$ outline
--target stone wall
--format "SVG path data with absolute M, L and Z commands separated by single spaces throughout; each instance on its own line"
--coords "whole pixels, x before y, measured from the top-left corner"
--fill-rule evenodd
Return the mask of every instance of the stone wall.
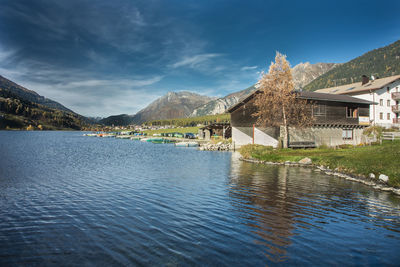
M 324 145 L 331 146 L 335 146 L 345 144 L 357 145 L 361 143 L 366 143 L 367 139 L 362 133 L 364 129 L 362 128 L 347 128 L 353 131 L 353 139 L 343 139 L 343 130 L 345 128 L 339 127 L 310 127 L 312 128 L 299 129 L 289 128 L 289 142 L 293 142 L 308 141 L 314 142 L 318 146 Z M 283 133 L 283 131 L 280 132 Z
M 368 143 L 368 138 L 362 134 L 364 128 L 327 127 L 313 127 L 302 129 L 294 128 L 289 128 L 289 142 L 305 142 L 303 141 L 315 142 L 316 146 L 326 145 L 327 146 L 336 146 L 344 144 L 358 145 L 359 143 Z M 254 143 L 269 146 L 277 147 L 279 140 L 285 140 L 283 127 L 279 128 L 264 128 L 256 127 L 254 134 Z M 240 146 L 253 143 L 253 127 L 232 127 L 232 140 L 237 148 L 241 147 Z M 343 139 L 343 129 L 348 129 L 352 131 L 352 139 Z

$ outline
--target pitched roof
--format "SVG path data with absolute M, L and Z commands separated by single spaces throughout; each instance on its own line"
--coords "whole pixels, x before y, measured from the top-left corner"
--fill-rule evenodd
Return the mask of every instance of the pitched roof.
M 358 98 L 346 95 L 339 95 L 327 93 L 323 93 L 306 91 L 301 91 L 300 94 L 299 98 L 303 99 L 316 100 L 324 101 L 339 102 L 351 103 L 364 104 L 369 104 L 367 105 L 373 104 L 373 102 Z
M 397 75 L 384 78 L 369 81 L 369 82 L 363 85 L 362 84 L 361 82 L 354 83 L 345 85 L 327 88 L 316 90 L 315 92 L 321 93 L 342 94 L 346 94 L 361 93 L 366 91 L 377 90 L 382 88 L 400 79 L 400 75 Z
M 366 105 L 374 104 L 374 102 L 369 101 L 362 99 L 350 96 L 344 95 L 339 95 L 327 93 L 323 93 L 306 91 L 300 91 L 299 94 L 299 98 L 303 99 L 314 100 L 324 101 L 337 102 L 351 103 L 360 104 L 368 104 Z M 234 111 L 249 101 L 257 94 L 263 92 L 259 90 L 257 90 L 248 96 L 240 102 L 228 109 L 229 114 L 230 113 Z

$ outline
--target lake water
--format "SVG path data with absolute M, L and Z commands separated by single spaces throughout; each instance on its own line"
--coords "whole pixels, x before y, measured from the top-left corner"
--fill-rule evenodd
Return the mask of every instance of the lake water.
M 279 166 L 267 166 L 241 162 L 236 154 L 225 152 L 208 152 L 162 144 L 155 144 L 107 138 L 83 137 L 81 132 L 2 132 L 0 136 L 0 266 L 17 265 L 165 265 L 169 266 L 206 265 L 231 266 L 300 265 L 400 265 L 400 198 L 390 193 L 377 191 L 364 185 L 321 174 L 311 169 Z

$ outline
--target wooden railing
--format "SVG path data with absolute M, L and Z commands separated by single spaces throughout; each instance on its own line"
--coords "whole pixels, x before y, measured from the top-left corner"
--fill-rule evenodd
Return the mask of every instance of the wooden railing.
M 393 123 L 398 124 L 400 124 L 400 118 L 393 118 Z
M 392 141 L 396 140 L 400 140 L 400 132 L 383 132 L 382 139 L 383 140 L 388 140 Z
M 392 107 L 392 111 L 395 112 L 400 112 L 400 106 L 398 105 L 393 105 Z

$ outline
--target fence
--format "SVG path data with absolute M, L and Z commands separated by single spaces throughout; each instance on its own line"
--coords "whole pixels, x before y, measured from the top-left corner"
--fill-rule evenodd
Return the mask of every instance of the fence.
M 383 140 L 388 140 L 392 141 L 396 140 L 400 140 L 400 132 L 383 132 L 382 139 Z

